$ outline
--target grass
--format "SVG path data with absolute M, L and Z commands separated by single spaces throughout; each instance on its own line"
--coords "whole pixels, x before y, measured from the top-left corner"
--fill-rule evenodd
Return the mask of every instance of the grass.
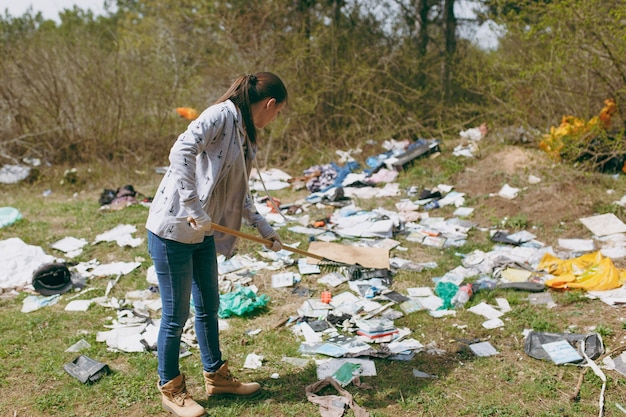
M 491 331 L 482 327 L 482 319 L 464 309 L 455 316 L 436 319 L 421 311 L 396 320 L 396 326 L 410 328 L 414 338 L 443 350 L 440 355 L 421 352 L 408 362 L 376 359 L 377 377 L 362 378 L 372 389 L 346 388 L 354 395 L 355 401 L 373 416 L 588 416 L 598 414 L 598 397 L 602 382 L 591 372 L 585 372 L 578 400 L 570 400 L 582 370 L 574 366 L 559 366 L 529 357 L 523 350 L 523 330 L 562 332 L 573 329 L 584 334 L 594 329 L 602 335 L 608 352 L 621 346 L 624 339 L 624 324 L 619 310 L 587 298 L 583 291 L 551 292 L 557 305 L 553 308 L 530 305 L 522 292 L 498 289 L 476 293 L 465 307 L 506 297 L 513 310 L 504 317 L 505 327 Z M 95 305 L 86 312 L 64 312 L 70 295 L 64 295 L 59 303 L 27 314 L 20 311 L 27 292 L 1 294 L 0 311 L 0 416 L 143 416 L 164 415 L 156 385 L 156 359 L 152 352 L 122 353 L 108 351 L 105 344 L 96 341 L 97 333 L 106 329 L 116 311 Z M 282 357 L 299 357 L 300 341 L 289 327 L 272 328 L 278 320 L 293 315 L 303 300 L 286 289 L 273 289 L 270 284 L 270 272 L 260 271 L 252 280 L 271 300 L 266 310 L 252 316 L 228 318 L 229 328 L 221 333 L 222 348 L 237 377 L 262 383 L 263 393 L 252 401 L 207 400 L 203 390 L 198 350 L 180 361 L 183 372 L 187 374 L 190 391 L 212 416 L 319 416 L 317 407 L 306 401 L 304 387 L 317 380 L 314 362 L 302 369 L 282 361 Z M 136 236 L 145 237 L 146 208 L 138 205 L 119 211 L 99 211 L 98 197 L 104 188 L 115 188 L 129 183 L 148 197 L 154 192 L 160 178 L 150 167 L 103 166 L 97 168 L 77 167 L 75 181 L 64 179 L 65 166 L 41 168 L 40 176 L 31 183 L 0 185 L 3 206 L 16 207 L 24 219 L 11 226 L 0 229 L 0 240 L 16 237 L 51 254 L 50 244 L 68 235 L 92 242 L 97 235 L 123 223 L 137 226 Z M 492 249 L 486 230 L 473 229 L 465 247 L 441 250 L 401 241 L 408 251 L 396 254 L 420 262 L 437 261 L 437 268 L 416 272 L 400 271 L 394 277 L 393 289 L 400 291 L 409 287 L 434 286 L 433 279 L 461 264 L 461 254 Z M 89 244 L 75 262 L 97 259 L 103 263 L 118 261 L 140 261 L 142 266 L 121 279 L 110 295 L 121 300 L 129 290 L 147 289 L 146 275 L 150 262 L 145 244 L 135 248 L 119 248 L 115 243 Z M 422 161 L 400 176 L 401 188 L 413 185 L 428 187 L 442 183 L 454 183 L 475 161 L 441 157 Z M 81 353 L 109 365 L 113 373 L 87 386 L 65 373 L 63 366 L 78 354 L 64 351 L 82 338 L 92 346 Z M 622 375 L 606 370 L 608 381 L 605 416 L 622 415 L 614 403 L 626 404 L 626 389 Z M 549 221 L 514 212 L 505 214 L 495 207 L 482 217 L 488 227 L 490 217 L 515 229 Z M 467 340 L 488 340 L 500 354 L 485 358 L 475 357 L 467 347 Z M 78 296 L 88 298 L 103 295 L 109 278 L 96 278 L 87 282 L 92 291 Z M 596 176 L 581 176 L 577 198 L 585 198 L 598 183 Z M 263 367 L 257 371 L 240 368 L 248 353 L 263 355 Z M 393 208 L 393 198 L 386 201 L 358 201 L 365 210 L 379 205 Z M 303 196 L 303 192 L 282 191 L 275 193 L 284 203 Z M 238 253 L 253 253 L 258 245 L 241 240 Z M 306 238 L 280 230 L 285 242 L 300 240 L 306 246 Z M 438 376 L 430 380 L 413 377 L 413 368 Z M 467 197 L 488 209 L 493 200 L 476 196 Z M 321 292 L 315 278 L 306 277 L 301 284 Z M 325 217 L 329 210 L 310 208 L 311 219 Z M 436 215 L 449 217 L 453 208 L 443 207 Z M 558 238 L 550 228 L 544 228 L 548 238 Z M 508 181 L 507 174 L 498 173 L 498 181 Z M 595 199 L 595 207 L 612 210 Z M 247 331 L 261 328 L 260 334 L 252 336 Z

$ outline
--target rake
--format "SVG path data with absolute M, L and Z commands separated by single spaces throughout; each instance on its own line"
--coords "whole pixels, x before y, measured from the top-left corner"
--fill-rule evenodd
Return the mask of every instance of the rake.
M 359 268 L 360 266 L 356 264 L 350 264 L 329 259 L 323 256 L 293 247 L 286 245 L 282 245 L 282 249 L 318 260 L 319 261 L 318 266 L 325 271 L 336 271 L 345 268 L 351 268 L 349 269 Z M 212 223 L 212 229 L 220 232 L 226 234 L 263 244 L 267 246 L 271 246 L 273 242 L 270 240 L 254 235 L 249 234 L 223 226 L 218 224 Z

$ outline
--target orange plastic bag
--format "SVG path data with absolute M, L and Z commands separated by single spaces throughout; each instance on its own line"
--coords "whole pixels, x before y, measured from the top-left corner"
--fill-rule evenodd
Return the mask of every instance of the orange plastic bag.
M 592 253 L 586 254 L 579 257 L 567 260 L 562 260 L 550 254 L 545 254 L 538 266 L 538 270 L 544 270 L 555 276 L 546 281 L 545 285 L 554 288 L 569 289 L 567 288 L 599 291 L 604 290 L 608 290 L 621 287 L 626 277 L 626 271 L 620 269 L 615 266 L 610 258 L 603 256 L 599 251 Z

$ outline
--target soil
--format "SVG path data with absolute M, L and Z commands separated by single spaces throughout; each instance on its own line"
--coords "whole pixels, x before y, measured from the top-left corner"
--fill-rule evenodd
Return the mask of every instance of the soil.
M 482 227 L 495 226 L 493 221 L 516 217 L 525 221 L 532 232 L 547 240 L 553 241 L 557 238 L 570 238 L 581 237 L 580 233 L 586 233 L 577 220 L 593 214 L 595 204 L 593 199 L 588 195 L 577 180 L 578 175 L 569 178 L 558 173 L 563 167 L 555 163 L 542 151 L 535 148 L 512 146 L 504 146 L 487 155 L 483 150 L 471 165 L 453 178 L 455 189 L 466 194 L 469 201 L 475 200 L 472 220 Z M 520 190 L 518 197 L 511 199 L 504 198 L 497 195 L 505 183 Z M 528 179 L 532 176 L 538 178 L 541 182 L 534 184 Z

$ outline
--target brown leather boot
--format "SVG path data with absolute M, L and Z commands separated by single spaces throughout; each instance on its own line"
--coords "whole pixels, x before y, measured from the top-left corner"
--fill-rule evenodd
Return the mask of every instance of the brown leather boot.
M 260 390 L 260 384 L 255 382 L 249 383 L 242 383 L 229 372 L 227 362 L 224 362 L 222 366 L 215 372 L 203 372 L 208 396 L 231 396 L 246 397 L 256 395 Z
M 164 409 L 178 417 L 201 417 L 206 415 L 206 412 L 204 408 L 193 400 L 192 396 L 187 392 L 184 374 L 180 374 L 180 375 L 162 386 L 157 385 L 162 395 L 162 404 Z

